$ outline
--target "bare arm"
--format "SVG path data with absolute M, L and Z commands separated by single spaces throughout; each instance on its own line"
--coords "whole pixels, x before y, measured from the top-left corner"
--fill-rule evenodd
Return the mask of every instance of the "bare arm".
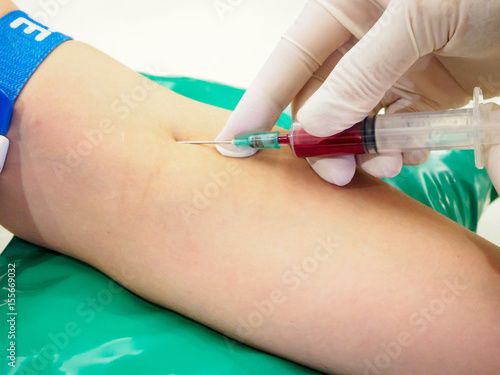
M 306 164 L 285 151 L 261 153 L 252 159 L 239 160 L 223 158 L 213 148 L 177 145 L 175 139 L 214 138 L 230 114 L 226 111 L 197 103 L 159 87 L 92 48 L 77 42 L 67 42 L 57 48 L 37 70 L 18 98 L 9 136 L 12 143 L 4 172 L 0 177 L 0 223 L 21 237 L 88 262 L 146 298 L 187 315 L 243 342 L 327 372 L 362 374 L 371 364 L 388 373 L 497 373 L 500 363 L 500 296 L 500 256 L 497 247 L 382 183 L 361 173 L 348 188 L 338 188 L 323 182 Z M 395 348 L 394 342 L 400 349 L 384 369 L 380 359 L 386 348 Z

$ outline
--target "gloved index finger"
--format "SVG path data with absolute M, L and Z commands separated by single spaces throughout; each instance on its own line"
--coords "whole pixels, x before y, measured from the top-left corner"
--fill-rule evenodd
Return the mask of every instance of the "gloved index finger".
M 309 1 L 296 21 L 283 37 L 243 97 L 222 131 L 216 139 L 231 139 L 237 134 L 253 131 L 266 131 L 270 130 L 284 110 L 313 74 L 330 54 L 346 42 L 351 34 L 322 6 L 314 1 Z M 217 148 L 223 152 L 222 147 Z
M 426 19 L 420 20 L 419 15 L 412 14 L 416 11 L 410 6 L 400 6 L 398 1 L 390 4 L 382 16 L 368 32 L 339 62 L 326 81 L 300 110 L 296 116 L 306 131 L 316 136 L 329 136 L 339 132 L 362 120 L 366 115 L 376 107 L 386 93 L 395 83 L 417 60 L 422 55 L 432 52 L 432 38 L 426 38 Z M 415 33 L 424 34 L 423 42 L 418 43 Z

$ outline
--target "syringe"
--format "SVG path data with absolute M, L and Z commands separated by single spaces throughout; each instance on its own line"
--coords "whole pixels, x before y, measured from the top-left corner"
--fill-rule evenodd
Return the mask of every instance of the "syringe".
M 473 108 L 449 110 L 443 111 L 379 115 L 367 118 L 344 131 L 329 137 L 316 137 L 309 134 L 296 122 L 292 123 L 292 128 L 288 134 L 281 134 L 277 132 L 239 134 L 231 141 L 183 142 L 178 143 L 230 143 L 237 147 L 247 149 L 278 149 L 284 144 L 288 144 L 297 157 L 327 156 L 353 154 L 374 154 L 392 152 L 406 152 L 418 150 L 435 150 L 474 149 L 476 165 L 480 169 L 484 167 L 484 150 L 486 145 L 500 144 L 500 106 L 493 103 L 483 104 L 483 96 L 480 88 L 474 88 Z

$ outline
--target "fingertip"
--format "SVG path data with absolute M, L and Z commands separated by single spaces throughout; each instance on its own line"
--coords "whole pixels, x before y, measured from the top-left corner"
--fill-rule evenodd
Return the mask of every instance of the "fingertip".
M 245 149 L 239 148 L 232 144 L 224 144 L 222 145 L 215 145 L 218 152 L 224 156 L 229 157 L 239 157 L 239 158 L 252 156 L 258 151 L 254 149 Z M 224 127 L 214 140 L 219 141 L 225 141 L 233 139 L 235 134 L 242 131 L 238 127 L 239 124 L 234 122 L 233 112 L 229 119 Z
M 394 159 L 394 163 L 387 163 L 385 166 L 384 171 L 384 175 L 380 177 L 392 178 L 397 176 L 401 172 L 403 164 L 402 161 L 402 157 L 398 159 Z
M 363 119 L 367 115 L 362 115 L 360 111 L 355 109 L 348 103 L 333 97 L 329 90 L 322 86 L 317 90 L 297 113 L 297 119 L 301 124 L 305 131 L 314 136 L 321 137 L 327 137 L 338 133 L 347 129 Z
M 253 156 L 259 150 L 251 149 L 244 149 L 238 148 L 232 145 L 220 146 L 222 145 L 217 145 L 215 146 L 218 152 L 224 156 L 229 157 L 241 158 Z
M 306 132 L 317 137 L 325 137 L 330 136 L 341 130 L 336 128 L 332 125 L 336 122 L 332 117 L 332 110 L 330 105 L 325 101 L 320 101 L 316 100 L 317 93 L 315 93 L 297 113 L 297 119 Z
M 307 160 L 315 172 L 326 181 L 337 186 L 345 186 L 353 179 L 356 169 L 356 164 L 354 156 L 350 155 L 346 155 L 330 158 L 307 158 Z
M 354 168 L 347 173 L 340 173 L 335 175 L 331 180 L 326 180 L 329 182 L 340 187 L 341 187 L 345 186 L 351 182 L 354 177 L 355 172 L 355 168 Z
M 389 153 L 391 154 L 377 155 L 376 156 L 370 155 L 358 155 L 357 159 L 360 166 L 363 170 L 375 177 L 382 178 L 392 178 L 398 175 L 401 171 L 403 164 L 403 158 L 401 153 Z
M 409 166 L 416 166 L 422 164 L 426 162 L 430 156 L 430 151 L 424 150 L 418 150 L 416 151 L 415 151 L 403 153 L 403 164 Z

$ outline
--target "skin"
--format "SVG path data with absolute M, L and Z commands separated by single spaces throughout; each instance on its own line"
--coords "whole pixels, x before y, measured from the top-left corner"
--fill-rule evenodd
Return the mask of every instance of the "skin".
M 250 159 L 224 159 L 213 147 L 179 145 L 175 140 L 214 139 L 230 115 L 228 111 L 195 102 L 160 87 L 87 45 L 72 41 L 59 46 L 39 67 L 18 97 L 9 134 L 11 146 L 4 171 L 0 177 L 0 224 L 20 237 L 87 262 L 145 298 L 186 315 L 244 343 L 329 373 L 364 374 L 371 364 L 386 374 L 495 374 L 500 367 L 500 252 L 496 246 L 372 177 L 359 172 L 349 187 L 338 188 L 319 179 L 304 160 L 295 159 L 288 150 L 262 152 Z M 8 1 L 0 1 L 0 15 L 16 8 Z M 384 347 L 395 355 L 384 363 Z

